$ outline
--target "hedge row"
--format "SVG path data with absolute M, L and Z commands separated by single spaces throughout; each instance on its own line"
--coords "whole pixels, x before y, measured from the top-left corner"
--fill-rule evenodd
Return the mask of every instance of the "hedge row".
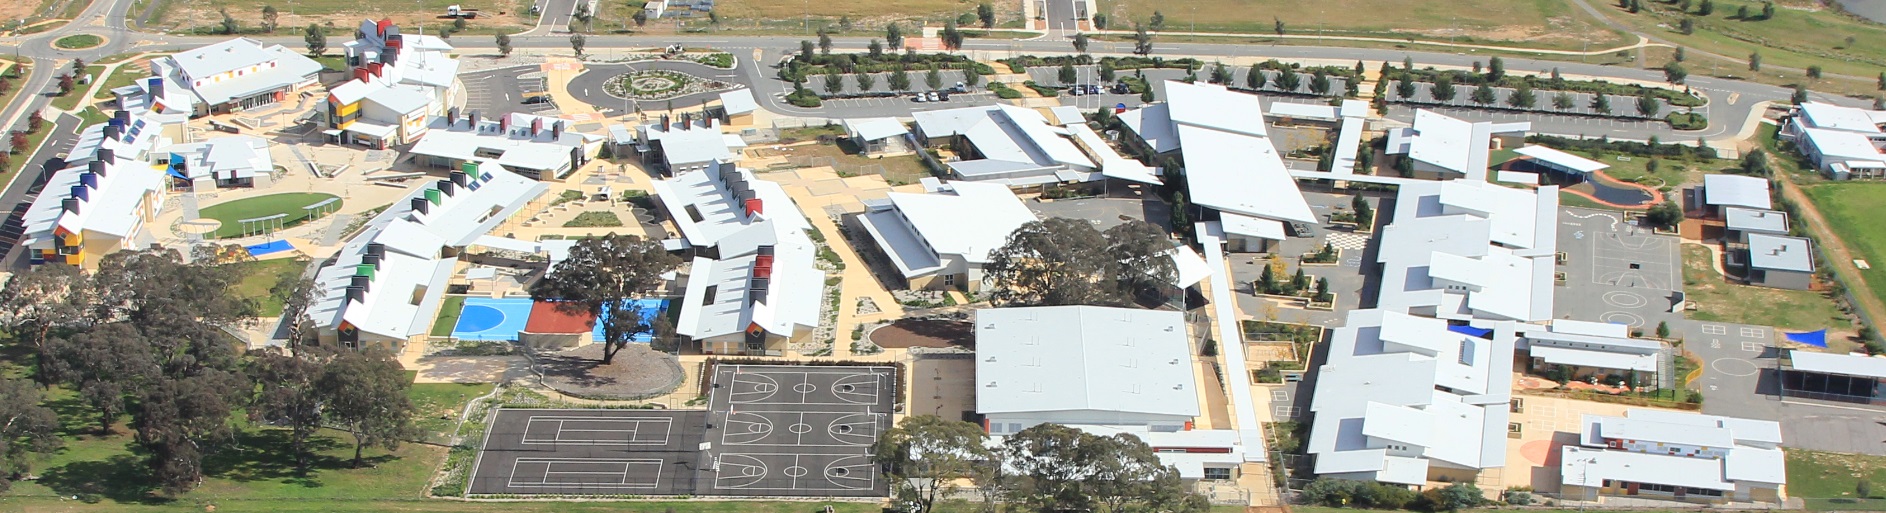
M 1405 77 L 1412 77 L 1413 81 L 1433 83 L 1440 75 L 1448 75 L 1454 84 L 1476 86 L 1482 84 L 1488 84 L 1497 87 L 1517 88 L 1520 83 L 1529 83 L 1533 88 L 1548 91 L 1565 91 L 1591 93 L 1601 93 L 1614 96 L 1641 96 L 1646 89 L 1650 90 L 1653 96 L 1664 100 L 1675 107 L 1690 107 L 1704 105 L 1702 99 L 1690 93 L 1661 88 L 1651 88 L 1633 84 L 1621 84 L 1600 80 L 1569 80 L 1562 78 L 1544 78 L 1534 75 L 1521 76 L 1506 74 L 1495 80 L 1490 80 L 1489 75 L 1460 70 L 1438 70 L 1431 68 L 1418 69 L 1390 69 L 1385 76 L 1389 82 L 1398 81 Z

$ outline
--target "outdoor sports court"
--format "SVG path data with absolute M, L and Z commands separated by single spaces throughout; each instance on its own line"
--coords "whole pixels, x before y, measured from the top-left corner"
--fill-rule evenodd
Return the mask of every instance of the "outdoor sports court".
M 503 409 L 495 413 L 469 483 L 470 494 L 802 496 L 809 497 L 880 497 L 888 494 L 888 483 L 870 459 L 870 446 L 889 425 L 897 385 L 894 367 L 743 366 L 722 364 L 714 370 L 708 411 L 564 409 Z
M 1655 234 L 1648 229 L 1635 226 L 1620 219 L 1613 213 L 1574 213 L 1560 219 L 1565 225 L 1560 230 L 1572 230 L 1571 236 L 1589 249 L 1589 255 L 1580 255 L 1591 268 L 1591 279 L 1598 284 L 1665 291 L 1675 290 L 1680 270 L 1676 237 Z
M 532 319 L 543 316 L 533 314 L 535 302 L 528 298 L 499 298 L 473 297 L 465 300 L 452 333 L 453 338 L 464 340 L 507 341 L 518 339 L 520 333 L 530 330 L 533 323 Z M 639 309 L 643 320 L 647 322 L 663 314 L 669 303 L 668 299 L 644 299 L 635 301 L 634 308 Z M 586 313 L 579 316 L 578 322 L 586 323 L 591 334 L 591 340 L 599 342 L 604 339 L 603 323 L 590 321 L 594 318 Z M 632 338 L 633 342 L 645 343 L 651 340 L 651 333 L 639 333 Z
M 716 367 L 710 398 L 710 418 L 714 427 L 708 430 L 708 441 L 715 445 L 711 495 L 884 496 L 889 486 L 870 459 L 870 446 L 883 430 L 889 429 L 896 383 L 895 370 L 890 367 L 838 367 L 725 365 Z

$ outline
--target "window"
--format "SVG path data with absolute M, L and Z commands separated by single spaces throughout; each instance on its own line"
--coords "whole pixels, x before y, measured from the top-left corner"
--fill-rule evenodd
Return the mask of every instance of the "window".
M 1203 469 L 1204 471 L 1204 479 L 1211 480 L 1232 480 L 1231 468 L 1207 467 Z
M 704 291 L 701 306 L 709 306 L 715 301 L 717 289 L 717 285 L 708 285 Z
M 956 275 L 952 274 L 948 274 L 944 276 L 944 284 L 947 286 L 956 286 Z

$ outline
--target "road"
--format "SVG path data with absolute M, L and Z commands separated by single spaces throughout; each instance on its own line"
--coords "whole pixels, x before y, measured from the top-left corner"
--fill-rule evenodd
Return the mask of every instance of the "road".
M 543 92 L 542 78 L 532 81 L 523 80 L 522 76 L 542 72 L 538 65 L 523 65 L 462 74 L 461 79 L 467 91 L 467 111 L 478 111 L 494 116 L 498 113 L 509 112 L 534 112 L 554 107 L 548 104 L 527 105 L 523 103 L 525 93 Z
M 50 177 L 52 171 L 63 163 L 63 150 L 76 143 L 81 120 L 74 115 L 66 114 L 53 119 L 51 124 L 43 128 L 52 131 L 40 147 L 24 158 L 26 163 L 16 175 L 16 181 L 26 184 L 18 187 L 8 187 L 0 196 L 0 205 L 8 209 L 8 215 L 0 224 L 0 255 L 7 257 L 0 262 L 20 262 L 15 252 L 24 233 L 22 216 L 40 191 L 45 179 Z
M 574 14 L 579 4 L 590 3 L 591 0 L 536 0 L 534 6 L 540 14 L 536 27 L 519 35 L 519 37 L 538 36 L 548 36 L 556 34 L 569 32 L 569 26 L 574 22 Z

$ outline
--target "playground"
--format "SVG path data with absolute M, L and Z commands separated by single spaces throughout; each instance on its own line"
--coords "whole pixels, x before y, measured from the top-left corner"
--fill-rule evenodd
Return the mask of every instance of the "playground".
M 528 298 L 499 298 L 473 297 L 465 299 L 454 327 L 450 336 L 460 340 L 508 341 L 518 339 L 518 335 L 530 325 L 534 301 Z M 640 312 L 645 325 L 667 310 L 669 299 L 642 299 L 635 302 L 635 306 Z M 592 341 L 603 341 L 602 323 L 591 323 Z M 639 344 L 651 341 L 651 333 L 639 333 L 631 339 Z
M 286 228 L 299 225 L 338 212 L 344 203 L 337 195 L 323 193 L 281 193 L 235 200 L 205 207 L 200 212 L 200 218 L 221 223 L 214 230 L 206 234 L 206 238 L 223 239 L 272 234 Z

